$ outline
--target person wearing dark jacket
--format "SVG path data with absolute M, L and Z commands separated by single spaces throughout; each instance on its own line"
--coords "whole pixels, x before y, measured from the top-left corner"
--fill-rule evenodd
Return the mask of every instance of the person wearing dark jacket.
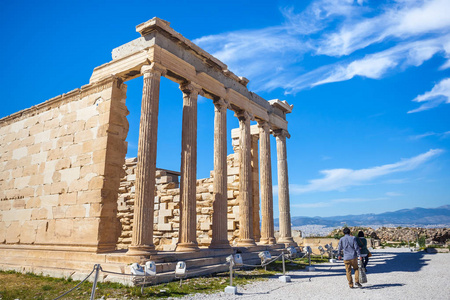
M 367 272 L 367 266 L 369 258 L 368 253 L 369 255 L 369 251 L 367 247 L 367 241 L 364 236 L 364 232 L 363 231 L 359 231 L 358 233 L 358 237 L 356 239 L 357 243 L 360 248 L 360 250 L 363 266 L 366 272 Z
M 344 235 L 345 236 L 340 239 L 338 249 L 338 259 L 341 260 L 341 253 L 343 250 L 343 256 L 349 287 L 352 288 L 354 287 L 352 277 L 351 269 L 353 268 L 355 275 L 355 285 L 358 287 L 363 287 L 359 282 L 358 258 L 361 258 L 360 248 L 358 245 L 354 236 L 350 236 L 350 229 L 346 227 L 343 231 Z

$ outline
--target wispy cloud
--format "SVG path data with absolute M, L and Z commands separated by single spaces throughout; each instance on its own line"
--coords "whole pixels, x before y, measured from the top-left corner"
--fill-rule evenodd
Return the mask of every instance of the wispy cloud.
M 311 203 L 292 204 L 293 207 L 308 208 L 314 208 L 329 207 L 333 206 L 337 204 L 346 203 L 354 203 L 371 202 L 378 201 L 387 200 L 390 198 L 386 197 L 381 197 L 377 198 L 348 198 L 334 199 L 332 200 L 319 202 Z
M 404 39 L 421 35 L 425 33 L 432 33 L 450 28 L 450 19 L 447 12 L 450 11 L 450 2 L 447 0 L 435 0 L 433 1 L 398 1 L 390 7 L 386 6 L 381 14 L 375 16 L 370 18 L 357 19 L 350 17 L 345 20 L 338 31 L 330 34 L 326 34 L 323 39 L 319 40 L 317 48 L 317 53 L 333 56 L 339 56 L 348 55 L 358 50 L 390 38 Z
M 443 103 L 450 103 L 450 78 L 446 78 L 441 81 L 437 84 L 429 91 L 423 94 L 416 97 L 413 101 L 423 103 L 419 108 L 412 110 L 408 111 L 408 113 L 414 113 L 423 111 L 431 109 L 436 107 Z
M 321 67 L 308 73 L 300 75 L 284 84 L 277 83 L 285 88 L 287 93 L 295 93 L 307 87 L 312 87 L 328 83 L 344 81 L 351 79 L 358 76 L 374 79 L 378 79 L 382 78 L 390 71 L 397 69 L 403 70 L 412 66 L 418 66 L 435 55 L 437 53 L 446 51 L 445 45 L 450 43 L 450 34 L 442 37 L 413 42 L 403 43 L 383 51 L 367 55 L 364 58 L 345 63 L 338 63 Z M 279 79 L 273 79 L 275 82 Z M 272 87 L 276 85 L 272 83 Z
M 435 136 L 443 139 L 446 138 L 450 137 L 450 131 L 448 131 L 441 133 L 431 132 L 427 132 L 423 134 L 411 136 L 410 137 L 411 140 L 417 140 L 425 138 L 431 136 Z
M 386 196 L 393 197 L 403 196 L 404 194 L 396 192 L 388 192 L 387 191 Z
M 432 149 L 427 152 L 411 158 L 402 160 L 398 162 L 370 168 L 357 170 L 347 169 L 336 169 L 324 170 L 319 172 L 325 176 L 323 178 L 310 180 L 307 185 L 298 185 L 294 184 L 290 185 L 290 192 L 293 194 L 301 194 L 309 192 L 330 191 L 343 191 L 350 187 L 368 184 L 380 177 L 395 173 L 414 170 L 425 163 L 443 152 L 441 149 Z
M 411 66 L 419 66 L 438 53 L 448 59 L 440 69 L 450 68 L 450 38 L 448 34 L 450 27 L 450 19 L 447 14 L 450 9 L 450 0 L 436 0 L 424 1 L 414 0 L 406 1 L 400 0 L 384 3 L 370 2 L 370 6 L 366 5 L 369 1 L 337 0 L 315 0 L 301 12 L 296 12 L 294 7 L 280 8 L 285 21 L 280 25 L 253 30 L 244 30 L 203 37 L 193 41 L 226 63 L 236 74 L 252 78 L 250 84 L 252 89 L 257 91 L 281 88 L 288 93 L 295 93 L 301 90 L 328 83 L 349 80 L 357 76 L 379 80 L 394 71 L 402 71 Z M 300 63 L 306 55 L 331 57 L 326 65 L 310 69 Z M 363 57 L 358 51 L 365 48 L 371 53 Z M 392 40 L 400 44 L 392 48 Z M 367 48 L 376 43 L 377 47 Z

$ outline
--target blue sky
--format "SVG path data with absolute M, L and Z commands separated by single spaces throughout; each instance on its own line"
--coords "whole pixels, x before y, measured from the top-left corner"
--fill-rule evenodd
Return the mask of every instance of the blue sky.
M 156 16 L 169 21 L 174 29 L 226 63 L 235 74 L 250 78 L 249 89 L 268 99 L 283 99 L 294 105 L 294 110 L 288 117 L 291 138 L 288 142 L 288 153 L 292 216 L 324 216 L 382 212 L 415 207 L 436 207 L 450 203 L 450 0 L 414 1 L 319 0 L 315 1 L 79 1 L 19 1 L 3 1 L 0 12 L 1 44 L 0 53 L 2 104 L 0 118 L 87 84 L 94 68 L 111 60 L 110 50 L 140 36 L 135 31 L 135 26 Z M 158 152 L 158 167 L 179 170 L 181 141 L 181 94 L 176 84 L 164 79 L 161 86 Z M 213 106 L 209 99 L 199 98 L 198 126 L 198 178 L 206 178 L 213 167 Z M 129 158 L 136 155 L 142 79 L 128 81 L 127 105 L 130 111 Z M 228 112 L 228 131 L 238 126 L 238 121 Z M 276 185 L 276 150 L 272 146 L 274 179 Z M 232 151 L 230 139 L 228 151 Z

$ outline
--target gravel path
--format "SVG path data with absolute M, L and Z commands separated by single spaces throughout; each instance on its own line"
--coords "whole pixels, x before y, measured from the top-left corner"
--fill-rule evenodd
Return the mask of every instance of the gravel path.
M 222 292 L 217 294 L 188 296 L 183 299 L 281 299 L 397 299 L 443 299 L 450 300 L 450 254 L 445 253 L 435 254 L 428 254 L 424 252 L 411 252 L 407 249 L 402 248 L 398 249 L 392 248 L 391 249 L 375 250 L 369 261 L 367 276 L 369 281 L 360 288 L 350 289 L 347 283 L 343 261 L 333 264 L 329 263 L 317 265 L 315 272 L 295 271 L 289 273 L 292 283 L 282 283 L 277 278 L 238 287 L 238 295 L 229 295 Z

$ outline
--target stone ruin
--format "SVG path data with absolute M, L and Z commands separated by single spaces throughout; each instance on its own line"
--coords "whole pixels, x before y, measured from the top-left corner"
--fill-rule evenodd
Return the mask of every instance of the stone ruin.
M 102 268 L 124 273 L 126 265 L 151 259 L 159 263 L 166 262 L 168 256 L 186 259 L 213 256 L 225 256 L 239 248 L 249 250 L 269 249 L 295 244 L 291 235 L 286 145 L 288 134 L 286 114 L 292 112 L 292 106 L 278 99 L 267 101 L 247 89 L 248 78 L 235 76 L 226 65 L 173 30 L 168 22 L 154 18 L 137 26 L 140 37 L 113 50 L 112 61 L 95 68 L 87 85 L 1 119 L 0 126 L 0 268 L 66 276 L 89 271 L 94 263 L 102 262 Z M 183 94 L 182 151 L 180 172 L 156 169 L 159 88 L 161 75 L 178 83 Z M 214 102 L 214 168 L 210 178 L 196 180 L 197 148 L 197 95 L 202 95 Z M 138 158 L 125 160 L 128 129 L 125 82 L 141 76 L 144 80 L 139 135 Z M 280 222 L 280 236 L 276 241 L 274 236 L 270 134 L 276 137 Z M 226 112 L 232 109 L 239 121 L 239 128 L 232 131 L 235 153 L 227 157 Z M 249 126 L 252 119 L 258 124 Z

